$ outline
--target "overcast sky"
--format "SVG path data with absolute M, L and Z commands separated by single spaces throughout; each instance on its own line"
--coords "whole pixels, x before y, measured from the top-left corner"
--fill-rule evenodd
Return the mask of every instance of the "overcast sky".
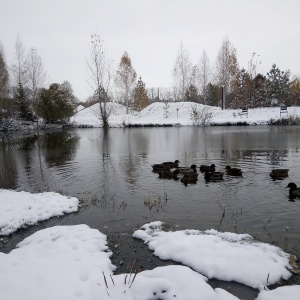
M 197 64 L 205 48 L 212 67 L 222 43 L 226 36 L 236 49 L 240 67 L 246 67 L 254 51 L 259 54 L 262 62 L 260 72 L 265 73 L 270 70 L 274 62 L 282 70 L 290 69 L 291 73 L 300 76 L 300 0 L 131 0 L 0 0 L 0 42 L 3 47 L 6 61 L 9 66 L 13 63 L 15 42 L 19 35 L 27 51 L 33 46 L 40 55 L 49 78 L 47 83 L 70 81 L 75 95 L 83 102 L 91 92 L 86 81 L 86 66 L 85 61 L 91 40 L 91 34 L 98 33 L 104 41 L 104 45 L 116 67 L 124 51 L 128 52 L 138 76 L 141 76 L 147 87 L 169 87 L 172 81 L 172 70 L 181 41 L 189 52 L 193 64 Z

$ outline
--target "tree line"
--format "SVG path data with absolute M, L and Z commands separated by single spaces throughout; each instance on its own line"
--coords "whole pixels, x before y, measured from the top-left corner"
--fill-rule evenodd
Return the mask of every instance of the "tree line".
M 45 123 L 59 123 L 66 122 L 68 117 L 72 116 L 77 100 L 73 93 L 71 85 L 67 80 L 60 84 L 56 83 L 51 83 L 47 89 L 45 86 L 47 75 L 43 65 L 42 60 L 35 48 L 31 48 L 27 52 L 20 38 L 18 37 L 15 44 L 15 58 L 13 63 L 9 69 L 6 63 L 4 56 L 4 51 L 0 44 L 0 130 L 7 130 L 11 128 L 17 129 L 23 124 L 29 124 L 32 122 L 36 122 L 40 119 L 43 119 Z
M 283 71 L 274 63 L 266 74 L 259 73 L 259 68 L 261 64 L 260 57 L 254 52 L 248 64 L 247 68 L 240 68 L 238 63 L 236 50 L 227 37 L 223 41 L 220 48 L 214 65 L 211 67 L 206 51 L 204 51 L 197 65 L 193 65 L 190 59 L 188 52 L 181 43 L 173 70 L 173 83 L 172 92 L 174 101 L 191 101 L 213 106 L 217 106 L 229 108 L 238 108 L 243 107 L 252 108 L 268 106 L 291 105 L 300 105 L 300 78 L 296 76 L 291 77 L 291 72 L 288 70 Z
M 227 37 L 222 42 L 215 63 L 211 66 L 207 53 L 203 51 L 197 64 L 192 63 L 188 50 L 180 43 L 172 71 L 172 86 L 167 88 L 147 88 L 141 77 L 138 77 L 128 53 L 124 52 L 115 71 L 99 35 L 93 33 L 86 62 L 86 66 L 89 84 L 92 92 L 90 97 L 82 104 L 87 107 L 99 102 L 99 110 L 95 111 L 104 127 L 108 127 L 108 120 L 111 113 L 111 106 L 106 104 L 113 101 L 125 104 L 127 115 L 130 110 L 140 111 L 151 103 L 157 101 L 167 102 L 174 101 L 186 101 L 225 108 L 255 107 L 288 105 L 300 105 L 300 77 L 292 76 L 289 70 L 281 71 L 275 62 L 266 74 L 259 73 L 260 61 L 260 56 L 254 52 L 246 68 L 240 68 L 238 63 L 236 50 Z M 0 129 L 6 129 L 17 121 L 22 122 L 34 122 L 41 119 L 46 123 L 61 123 L 66 122 L 80 101 L 74 95 L 72 87 L 67 80 L 61 83 L 52 83 L 46 88 L 47 75 L 40 56 L 34 47 L 27 52 L 18 36 L 15 45 L 15 60 L 9 69 L 6 63 L 3 49 L 0 44 Z

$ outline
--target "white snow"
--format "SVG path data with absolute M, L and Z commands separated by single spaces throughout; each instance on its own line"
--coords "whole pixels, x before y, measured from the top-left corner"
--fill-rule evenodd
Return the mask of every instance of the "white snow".
M 200 114 L 204 109 L 207 112 L 211 112 L 212 116 L 208 122 L 212 124 L 216 123 L 220 124 L 229 122 L 235 124 L 241 122 L 245 122 L 250 125 L 265 125 L 272 119 L 277 120 L 281 118 L 296 117 L 300 117 L 300 107 L 288 107 L 288 114 L 283 114 L 280 116 L 280 107 L 272 107 L 248 109 L 248 116 L 244 115 L 241 115 L 241 109 L 228 109 L 222 110 L 221 108 L 188 102 L 170 102 L 168 112 L 169 113 L 167 119 L 165 116 L 165 104 L 161 102 L 156 102 L 148 106 L 140 112 L 132 112 L 126 115 L 126 109 L 123 105 L 115 103 L 108 103 L 107 108 L 112 111 L 112 112 L 109 118 L 109 125 L 112 127 L 121 127 L 128 124 L 135 125 L 135 124 L 144 125 L 152 124 L 159 125 L 165 125 L 190 126 L 194 124 L 191 115 L 193 106 L 194 108 L 195 106 Z M 99 104 L 96 104 L 79 112 L 71 118 L 71 122 L 77 125 L 90 125 L 96 127 L 100 127 L 101 123 L 97 115 L 99 116 Z
M 283 286 L 273 290 L 263 290 L 265 286 L 275 283 L 281 278 L 286 279 L 290 277 L 289 255 L 273 245 L 257 242 L 248 234 L 222 233 L 212 229 L 204 231 L 190 230 L 167 232 L 162 231 L 163 222 L 157 221 L 143 225 L 132 236 L 144 240 L 159 258 L 181 262 L 183 266 L 171 265 L 141 272 L 137 274 L 113 274 L 116 268 L 109 259 L 112 254 L 107 245 L 107 237 L 96 229 L 92 229 L 86 225 L 57 226 L 38 231 L 21 242 L 8 254 L 0 253 L 0 299 L 7 300 L 73 300 L 77 299 L 88 300 L 104 299 L 111 300 L 185 299 L 196 300 L 235 300 L 239 299 L 221 288 L 213 289 L 207 282 L 209 277 L 229 281 L 233 280 L 261 290 L 256 300 L 299 299 L 300 285 Z M 53 193 L 31 194 L 27 192 L 16 192 L 8 190 L 0 190 L 0 212 L 1 234 L 6 235 L 16 230 L 20 224 L 35 224 L 37 221 L 78 210 L 78 200 Z
M 247 234 L 223 233 L 213 230 L 200 231 L 196 230 L 187 230 L 171 232 L 162 231 L 162 222 L 152 222 L 144 225 L 141 229 L 134 232 L 133 237 L 141 239 L 148 244 L 149 249 L 153 250 L 155 255 L 165 260 L 170 259 L 181 263 L 210 278 L 215 278 L 226 281 L 234 281 L 242 283 L 256 289 L 262 290 L 266 286 L 274 284 L 282 278 L 286 280 L 292 275 L 287 269 L 292 269 L 289 264 L 289 254 L 283 252 L 280 248 L 264 243 L 255 242 L 251 236 Z
M 82 110 L 86 108 L 82 105 L 79 105 L 75 108 L 74 112 L 77 113 Z
M 8 235 L 14 232 L 18 229 L 29 225 L 33 225 L 40 221 L 48 219 L 55 216 L 60 216 L 69 213 L 77 211 L 79 203 L 78 198 L 63 196 L 57 193 L 52 192 L 48 192 L 37 194 L 32 194 L 24 191 L 20 192 L 9 190 L 0 189 L 0 235 Z
M 284 300 L 282 299 L 291 300 L 299 300 L 300 294 L 300 287 L 299 285 L 296 285 L 292 286 L 285 286 L 277 288 L 273 290 L 267 291 L 261 291 L 259 295 L 256 299 L 257 300 Z
M 0 298 L 12 300 L 51 300 L 80 299 L 85 300 L 108 299 L 145 299 L 178 299 L 233 300 L 238 298 L 221 289 L 213 289 L 206 283 L 207 279 L 201 275 L 184 266 L 176 266 L 160 267 L 153 270 L 140 272 L 134 279 L 134 274 L 112 275 L 115 268 L 111 263 L 109 258 L 111 254 L 106 243 L 106 236 L 95 229 L 91 229 L 86 225 L 76 225 L 74 226 L 58 226 L 41 230 L 32 235 L 19 244 L 16 249 L 7 254 L 0 253 L 0 263 L 1 267 L 0 278 Z

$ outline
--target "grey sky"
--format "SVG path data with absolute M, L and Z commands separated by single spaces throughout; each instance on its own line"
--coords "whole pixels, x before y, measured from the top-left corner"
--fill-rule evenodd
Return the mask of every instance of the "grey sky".
M 0 0 L 0 42 L 3 46 L 7 64 L 12 65 L 14 56 L 14 47 L 17 36 L 19 35 L 26 49 L 36 48 L 41 57 L 49 78 L 49 83 L 67 80 L 71 83 L 75 94 L 80 100 L 84 100 L 91 93 L 86 82 L 85 67 L 85 60 L 91 40 L 90 35 L 96 32 L 100 35 L 108 52 L 116 67 L 124 51 L 128 52 L 138 76 L 141 76 L 147 87 L 169 87 L 172 81 L 172 70 L 181 41 L 190 54 L 193 64 L 197 64 L 205 48 L 212 67 L 222 42 L 226 36 L 236 49 L 240 66 L 246 68 L 253 52 L 259 53 L 262 63 L 259 71 L 266 73 L 275 62 L 281 70 L 291 69 L 292 74 L 300 75 L 300 0 L 127 0 Z

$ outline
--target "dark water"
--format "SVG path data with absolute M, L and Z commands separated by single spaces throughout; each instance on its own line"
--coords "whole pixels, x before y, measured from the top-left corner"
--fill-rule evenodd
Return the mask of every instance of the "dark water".
M 118 267 L 119 272 L 129 271 L 133 260 L 138 259 L 140 269 L 153 267 L 167 263 L 155 258 L 143 243 L 131 238 L 132 232 L 145 223 L 155 220 L 165 221 L 172 230 L 189 229 L 204 230 L 214 228 L 218 230 L 250 234 L 258 240 L 278 245 L 286 251 L 300 256 L 300 201 L 289 202 L 287 184 L 292 181 L 300 186 L 300 126 L 248 126 L 246 127 L 217 127 L 205 128 L 189 127 L 110 129 L 106 131 L 102 129 L 87 129 L 64 131 L 17 134 L 2 137 L 0 144 L 0 188 L 24 190 L 31 192 L 57 191 L 63 194 L 77 197 L 82 201 L 79 213 L 53 219 L 14 234 L 7 239 L 7 243 L 0 247 L 0 251 L 8 253 L 22 239 L 36 231 L 48 226 L 85 223 L 93 228 L 97 228 L 108 235 L 110 246 L 114 252 L 113 261 L 116 265 L 122 260 L 123 264 Z M 226 165 L 242 168 L 243 178 L 225 176 L 222 182 L 206 183 L 201 173 L 197 184 L 185 186 L 179 181 L 159 179 L 152 171 L 151 164 L 179 159 L 181 166 L 208 164 L 214 163 L 218 170 L 224 170 Z M 288 179 L 273 181 L 269 175 L 271 169 L 278 168 L 290 168 Z M 253 293 L 243 286 L 232 287 L 231 292 L 242 289 L 235 294 L 246 299 L 254 299 Z M 143 204 L 145 199 L 156 201 L 157 206 L 151 209 Z M 211 285 L 224 287 L 221 283 L 215 284 L 213 280 Z M 222 208 L 226 208 L 224 218 Z

